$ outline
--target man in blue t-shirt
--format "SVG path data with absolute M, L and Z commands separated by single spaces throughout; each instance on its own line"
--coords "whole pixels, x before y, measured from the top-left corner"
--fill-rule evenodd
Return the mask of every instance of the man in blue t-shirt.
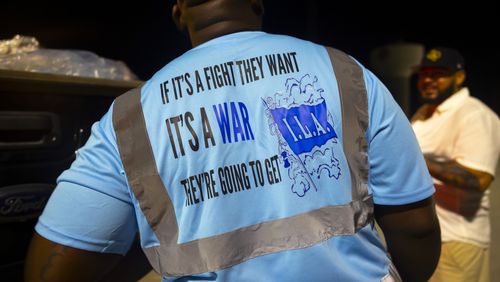
M 439 257 L 439 225 L 434 211 L 432 183 L 409 123 L 382 83 L 371 73 L 353 59 L 339 51 L 291 37 L 260 32 L 263 9 L 261 1 L 225 0 L 178 0 L 173 9 L 174 23 L 189 34 L 193 48 L 161 69 L 143 85 L 117 98 L 107 114 L 92 129 L 92 135 L 71 167 L 58 178 L 58 185 L 38 222 L 26 264 L 26 281 L 96 281 L 107 273 L 128 250 L 136 234 L 140 233 L 141 246 L 154 269 L 163 276 L 164 281 L 344 281 L 399 281 L 426 281 L 432 273 Z M 375 219 L 381 227 L 387 241 L 387 251 L 373 226 Z

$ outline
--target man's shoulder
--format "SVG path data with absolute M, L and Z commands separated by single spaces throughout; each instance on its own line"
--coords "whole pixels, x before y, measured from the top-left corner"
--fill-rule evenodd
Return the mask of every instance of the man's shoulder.
M 495 112 L 480 100 L 477 98 L 472 96 L 468 96 L 465 100 L 460 106 L 457 110 L 457 113 L 465 118 L 484 118 L 499 119 Z

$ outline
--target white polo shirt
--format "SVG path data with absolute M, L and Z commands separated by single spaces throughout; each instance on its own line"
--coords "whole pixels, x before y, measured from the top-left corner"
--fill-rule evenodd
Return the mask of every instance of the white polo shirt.
M 456 161 L 462 165 L 472 169 L 479 170 L 494 175 L 500 149 L 500 122 L 498 116 L 478 99 L 471 97 L 467 88 L 463 88 L 442 103 L 430 118 L 424 121 L 416 121 L 412 125 L 423 153 L 429 153 Z M 485 248 L 489 246 L 490 238 L 489 209 L 489 191 L 487 190 L 483 195 L 480 208 L 475 217 L 467 218 L 437 206 L 437 213 L 440 220 L 442 241 L 460 241 L 474 244 Z M 434 183 L 440 183 L 438 179 L 434 179 Z

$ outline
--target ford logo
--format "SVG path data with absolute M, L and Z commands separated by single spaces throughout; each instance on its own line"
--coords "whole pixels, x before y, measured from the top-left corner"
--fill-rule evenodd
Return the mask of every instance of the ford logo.
M 10 186 L 0 187 L 0 222 L 24 221 L 39 216 L 48 200 L 55 186 L 50 184 L 36 183 L 30 183 L 28 184 L 23 184 Z

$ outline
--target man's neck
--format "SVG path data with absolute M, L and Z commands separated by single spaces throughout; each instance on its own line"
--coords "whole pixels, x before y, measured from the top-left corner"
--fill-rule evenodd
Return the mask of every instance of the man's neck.
M 262 18 L 262 9 L 252 4 L 253 2 L 226 0 L 213 0 L 209 1 L 202 1 L 196 5 L 191 6 L 187 6 L 187 3 L 181 3 L 181 22 L 183 22 L 188 33 L 193 47 L 195 47 L 209 40 L 225 35 L 241 31 L 256 31 L 261 30 Z
M 189 32 L 192 47 L 195 47 L 204 43 L 212 39 L 222 36 L 238 32 L 245 31 L 257 31 L 261 30 L 254 26 L 248 25 L 244 25 L 240 23 L 236 23 L 231 21 L 225 21 L 223 22 L 219 22 L 213 25 L 207 26 L 202 29 L 194 31 Z

